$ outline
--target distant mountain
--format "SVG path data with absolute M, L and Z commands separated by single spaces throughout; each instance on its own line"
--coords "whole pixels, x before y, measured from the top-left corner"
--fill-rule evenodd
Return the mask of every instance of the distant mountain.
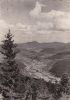
M 47 58 L 50 59 L 55 59 L 53 60 L 65 58 L 67 55 L 67 57 L 70 56 L 70 51 L 66 51 L 62 52 L 59 52 Z
M 16 59 L 21 70 L 21 73 L 24 74 L 28 75 L 28 76 L 30 75 L 35 77 L 39 77 L 40 79 L 40 75 L 43 79 L 47 79 L 46 76 L 47 78 L 47 74 L 49 75 L 51 75 L 47 73 L 51 73 L 50 72 L 54 75 L 57 76 L 61 76 L 62 74 L 63 73 L 69 71 L 70 71 L 68 66 L 70 65 L 69 63 L 70 55 L 70 43 L 61 43 L 57 42 L 49 43 L 39 43 L 35 41 L 26 43 L 19 44 L 18 43 L 17 48 L 19 52 L 16 58 Z M 0 61 L 1 63 L 2 56 L 1 54 L 0 57 Z M 45 72 L 45 76 L 44 74 Z
M 57 76 L 61 76 L 62 74 L 63 73 L 69 69 L 69 67 L 66 67 L 69 65 L 68 61 L 69 63 L 70 55 L 70 43 L 61 43 L 57 42 L 49 43 L 39 43 L 35 41 L 26 43 L 20 44 L 18 44 L 18 48 L 20 52 L 19 53 L 17 59 L 19 59 L 19 61 L 21 61 L 25 63 L 25 65 L 32 69 L 35 66 L 36 69 L 39 69 L 37 68 L 38 66 L 37 67 L 38 63 L 40 67 L 38 68 L 41 70 L 47 72 L 49 71 L 52 72 L 53 75 Z M 64 67 L 63 67 L 62 63 L 63 65 L 65 61 L 66 62 Z M 58 72 L 58 75 L 56 75 L 56 72 Z M 43 63 L 42 67 L 40 64 L 42 64 Z M 66 69 L 63 68 L 65 67 Z
M 56 49 L 64 47 L 66 44 L 64 43 L 55 42 L 47 43 L 39 43 L 35 41 L 32 42 L 24 43 L 18 45 L 19 48 L 23 49 L 32 50 L 37 50 L 35 51 L 41 50 L 47 48 L 58 48 Z
M 62 76 L 63 73 L 68 73 L 70 76 L 70 58 L 68 59 L 66 59 L 60 60 L 55 63 L 50 71 L 51 73 L 58 77 Z

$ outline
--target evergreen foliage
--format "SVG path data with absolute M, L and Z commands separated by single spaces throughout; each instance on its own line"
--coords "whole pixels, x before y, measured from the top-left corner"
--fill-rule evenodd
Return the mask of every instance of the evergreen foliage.
M 5 40 L 3 40 L 3 43 L 1 47 L 2 47 L 1 52 L 3 55 L 3 60 L 1 69 L 2 73 L 1 72 L 2 77 L 2 81 L 1 86 L 2 84 L 5 88 L 6 86 L 6 90 L 3 90 L 3 96 L 6 97 L 8 96 L 6 96 L 8 91 L 9 94 L 11 91 L 15 91 L 15 88 L 17 88 L 17 84 L 19 79 L 19 71 L 18 64 L 17 64 L 15 59 L 16 57 L 17 52 L 16 51 L 16 43 L 15 45 L 13 38 L 12 40 L 13 37 L 10 31 L 9 29 L 9 31 L 5 37 Z
M 69 90 L 69 78 L 67 74 L 63 74 L 61 78 L 60 85 L 61 83 L 62 92 L 66 94 L 68 94 Z

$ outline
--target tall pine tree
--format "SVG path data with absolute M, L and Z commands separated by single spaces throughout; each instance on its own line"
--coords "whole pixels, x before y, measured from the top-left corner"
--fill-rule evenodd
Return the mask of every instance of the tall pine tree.
M 5 41 L 4 39 L 2 46 L 0 47 L 2 47 L 1 52 L 3 55 L 3 61 L 1 69 L 2 73 L 2 80 L 3 78 L 1 85 L 6 88 L 6 89 L 7 90 L 3 89 L 3 94 L 4 98 L 8 98 L 9 96 L 9 100 L 12 99 L 12 92 L 16 90 L 14 89 L 17 88 L 17 84 L 19 79 L 19 71 L 18 64 L 16 62 L 15 58 L 17 53 L 16 50 L 16 46 L 13 39 L 12 40 L 13 37 L 10 31 L 9 29 L 9 31 L 5 37 Z

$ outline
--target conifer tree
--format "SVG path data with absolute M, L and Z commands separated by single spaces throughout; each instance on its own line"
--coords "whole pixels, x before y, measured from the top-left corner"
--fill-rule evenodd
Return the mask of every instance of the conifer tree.
M 68 74 L 63 74 L 61 78 L 61 82 L 60 82 L 62 90 L 63 93 L 68 94 L 69 90 L 68 92 L 69 88 L 69 79 Z
M 17 85 L 19 77 L 19 71 L 18 64 L 16 62 L 15 58 L 17 53 L 16 50 L 16 43 L 15 45 L 13 38 L 12 40 L 13 37 L 10 31 L 9 29 L 9 31 L 5 37 L 5 38 L 1 47 L 2 49 L 1 50 L 1 54 L 3 54 L 3 60 L 1 69 L 2 73 L 2 80 L 3 78 L 1 85 L 4 87 L 6 87 L 6 90 L 3 89 L 3 94 L 4 98 L 8 97 L 11 98 L 9 100 L 12 98 L 12 92 L 10 91 L 15 91 L 15 88 L 17 88 Z M 8 95 L 9 93 L 9 96 Z

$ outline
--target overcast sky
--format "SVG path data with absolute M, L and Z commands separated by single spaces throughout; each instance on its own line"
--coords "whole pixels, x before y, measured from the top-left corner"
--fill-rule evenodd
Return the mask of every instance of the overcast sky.
M 3 38 L 5 33 L 7 33 L 8 29 L 10 28 L 12 33 L 13 33 L 15 37 L 14 36 L 15 42 L 21 43 L 26 42 L 36 41 L 41 42 L 70 42 L 70 0 L 0 0 L 0 42 Z

